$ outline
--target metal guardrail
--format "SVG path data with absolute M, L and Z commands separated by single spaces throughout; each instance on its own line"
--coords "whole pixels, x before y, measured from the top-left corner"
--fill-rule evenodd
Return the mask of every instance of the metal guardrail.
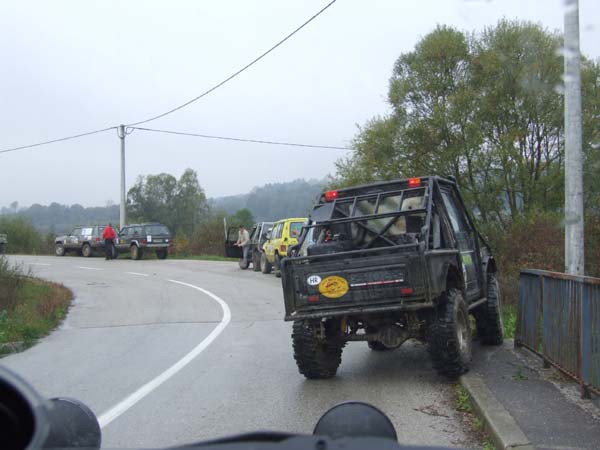
M 519 299 L 515 345 L 526 347 L 543 358 L 545 367 L 553 366 L 574 379 L 581 385 L 581 398 L 588 398 L 591 391 L 600 396 L 600 278 L 566 275 L 568 274 L 540 270 L 524 269 L 520 274 Z

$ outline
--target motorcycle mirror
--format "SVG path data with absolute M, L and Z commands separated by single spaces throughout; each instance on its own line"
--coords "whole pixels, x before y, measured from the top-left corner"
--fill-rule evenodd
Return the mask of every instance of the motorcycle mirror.
M 345 437 L 377 437 L 391 439 L 397 442 L 397 436 L 396 431 L 390 419 L 381 411 L 377 408 L 369 404 L 361 402 L 347 402 L 336 405 L 329 410 L 320 418 L 315 427 L 313 433 L 315 435 L 323 435 L 328 436 L 334 439 Z
M 48 409 L 49 424 L 50 424 L 48 436 L 43 444 L 43 448 L 74 448 L 99 449 L 101 445 L 101 430 L 97 419 L 93 412 L 86 405 L 79 401 L 74 399 L 61 397 L 51 399 Z
M 24 450 L 40 448 L 48 433 L 48 425 L 46 405 L 44 400 L 28 383 L 15 373 L 0 365 L 0 433 L 3 449 L 10 450 Z

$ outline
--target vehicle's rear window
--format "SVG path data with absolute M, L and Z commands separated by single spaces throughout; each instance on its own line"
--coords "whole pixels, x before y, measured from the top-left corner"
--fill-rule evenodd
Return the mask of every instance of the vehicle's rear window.
M 146 233 L 147 234 L 151 235 L 170 234 L 168 229 L 166 226 L 162 225 L 150 225 L 145 227 Z

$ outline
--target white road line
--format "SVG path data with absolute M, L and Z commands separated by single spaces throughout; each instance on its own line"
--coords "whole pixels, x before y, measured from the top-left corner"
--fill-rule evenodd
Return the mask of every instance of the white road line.
M 31 263 L 26 263 L 30 265 L 47 266 L 51 266 L 51 264 L 47 263 L 35 263 L 29 262 Z
M 99 271 L 103 270 L 102 268 L 98 268 L 82 266 L 75 266 L 79 269 L 88 270 L 94 270 Z
M 166 381 L 172 377 L 187 365 L 209 346 L 221 333 L 229 323 L 231 319 L 231 312 L 226 302 L 211 292 L 195 285 L 175 280 L 169 280 L 169 282 L 189 287 L 197 290 L 212 298 L 219 304 L 223 312 L 223 316 L 219 324 L 214 328 L 210 334 L 188 353 L 173 365 L 153 379 L 142 386 L 123 400 L 101 415 L 98 419 L 101 428 L 105 427 L 111 422 L 125 412 Z
M 150 275 L 148 274 L 133 272 L 124 272 L 124 273 L 132 275 L 142 276 L 147 277 Z

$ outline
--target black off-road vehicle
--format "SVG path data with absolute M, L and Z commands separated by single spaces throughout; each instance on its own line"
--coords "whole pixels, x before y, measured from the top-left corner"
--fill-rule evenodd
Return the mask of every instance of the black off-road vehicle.
M 131 259 L 136 260 L 141 259 L 145 253 L 153 252 L 157 255 L 158 259 L 166 259 L 173 242 L 171 234 L 169 230 L 165 225 L 158 223 L 143 223 L 141 224 L 132 224 L 124 226 L 119 232 L 115 241 L 115 246 L 118 253 L 130 251 Z
M 450 377 L 455 377 L 467 371 L 471 360 L 472 336 L 469 313 L 475 317 L 477 332 L 482 343 L 496 345 L 504 340 L 495 262 L 488 245 L 475 228 L 454 181 L 438 177 L 422 177 L 347 188 L 323 193 L 312 211 L 309 222 L 291 256 L 283 260 L 281 269 L 286 311 L 285 320 L 294 322 L 292 338 L 295 358 L 300 372 L 308 378 L 329 378 L 334 376 L 341 361 L 342 349 L 348 341 L 366 341 L 373 351 L 393 350 L 410 338 L 426 342 L 436 371 Z

